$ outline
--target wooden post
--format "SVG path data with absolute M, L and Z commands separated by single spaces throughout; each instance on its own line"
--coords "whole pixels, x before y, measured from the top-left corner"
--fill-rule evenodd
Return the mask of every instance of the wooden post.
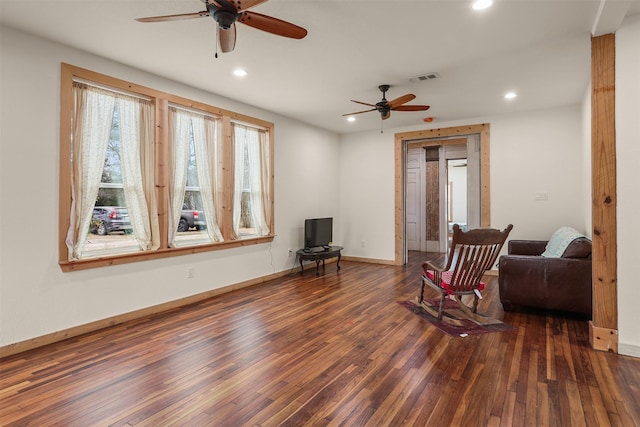
M 592 183 L 592 212 L 593 268 L 592 280 L 593 300 L 592 319 L 589 330 L 591 346 L 597 350 L 618 352 L 617 309 L 617 275 L 616 176 L 615 94 L 615 38 L 614 33 L 592 38 L 591 76 L 592 82 L 591 113 Z

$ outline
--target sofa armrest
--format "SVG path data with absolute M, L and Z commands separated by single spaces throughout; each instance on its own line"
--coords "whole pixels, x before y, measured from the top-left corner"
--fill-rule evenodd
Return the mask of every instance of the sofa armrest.
M 548 242 L 549 241 L 535 240 L 510 240 L 508 243 L 508 254 L 513 255 L 527 255 L 536 256 L 541 255 L 544 251 Z

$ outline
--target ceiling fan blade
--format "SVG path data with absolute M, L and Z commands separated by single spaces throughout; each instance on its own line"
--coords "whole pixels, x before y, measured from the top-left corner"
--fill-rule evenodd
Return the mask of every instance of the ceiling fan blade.
M 389 106 L 392 108 L 399 106 L 408 102 L 416 98 L 416 96 L 412 94 L 407 94 L 402 96 L 401 96 L 394 99 L 388 102 Z
M 376 105 L 374 104 L 367 103 L 355 100 L 351 100 L 352 102 L 368 106 L 372 107 L 376 107 Z
M 234 23 L 227 31 L 218 26 L 217 28 L 218 34 L 218 38 L 221 50 L 224 53 L 230 52 L 234 50 L 236 42 L 236 27 Z
M 307 34 L 307 30 L 303 28 L 285 21 L 276 18 L 250 11 L 243 11 L 237 21 L 249 26 L 274 34 L 285 37 L 297 39 L 303 39 Z
M 373 109 L 361 111 L 345 114 L 342 115 L 344 116 L 348 116 L 358 114 L 374 111 L 376 111 L 376 108 L 373 108 Z
M 181 20 L 197 18 L 209 16 L 209 11 L 201 11 L 201 12 L 171 15 L 140 18 L 138 18 L 135 20 L 144 23 L 155 22 L 160 22 L 177 20 Z
M 430 106 L 422 105 L 403 105 L 391 108 L 392 110 L 397 111 L 422 111 L 427 110 L 431 107 Z

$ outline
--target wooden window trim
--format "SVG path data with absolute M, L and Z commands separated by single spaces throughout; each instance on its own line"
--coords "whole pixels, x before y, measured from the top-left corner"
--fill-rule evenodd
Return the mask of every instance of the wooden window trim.
M 271 242 L 275 236 L 274 231 L 274 206 L 273 202 L 274 180 L 274 127 L 273 123 L 146 87 L 68 64 L 61 63 L 60 124 L 60 154 L 58 248 L 59 265 L 63 272 L 67 272 L 185 255 Z M 142 95 L 151 99 L 155 107 L 156 198 L 158 205 L 158 216 L 160 231 L 160 246 L 159 250 L 74 261 L 69 261 L 66 239 L 71 211 L 71 172 L 69 166 L 71 162 L 71 114 L 73 103 L 72 87 L 73 79 L 82 79 L 117 89 Z M 270 149 L 270 188 L 272 196 L 270 234 L 265 236 L 234 240 L 229 240 L 225 230 L 230 230 L 232 202 L 230 203 L 232 181 L 229 174 L 233 169 L 226 166 L 233 155 L 230 151 L 225 149 L 222 156 L 223 202 L 222 210 L 224 214 L 220 221 L 220 228 L 225 238 L 224 242 L 171 249 L 168 245 L 167 207 L 168 193 L 167 159 L 169 158 L 168 103 L 177 104 L 221 117 L 222 121 L 222 143 L 224 147 L 231 147 L 231 138 L 230 127 L 231 120 L 241 121 L 268 130 Z

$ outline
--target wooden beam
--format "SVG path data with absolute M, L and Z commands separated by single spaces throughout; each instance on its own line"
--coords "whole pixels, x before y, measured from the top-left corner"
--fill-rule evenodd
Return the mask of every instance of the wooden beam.
M 592 38 L 591 76 L 592 82 L 591 107 L 592 187 L 592 203 L 593 277 L 592 281 L 593 295 L 593 315 L 590 324 L 590 343 L 594 349 L 617 352 L 618 335 L 617 330 L 617 273 L 616 168 L 615 101 L 615 34 L 610 34 Z

